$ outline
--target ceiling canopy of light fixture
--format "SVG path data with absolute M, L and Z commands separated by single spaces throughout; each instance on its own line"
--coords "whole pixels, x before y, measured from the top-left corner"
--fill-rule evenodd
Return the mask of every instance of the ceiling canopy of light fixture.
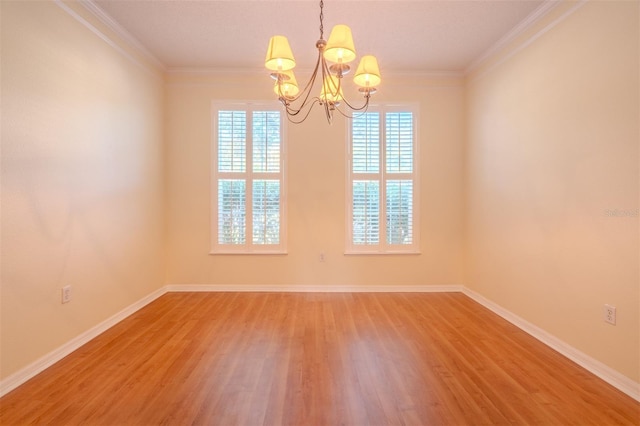
M 292 70 L 296 65 L 293 53 L 285 36 L 277 35 L 270 38 L 264 65 L 271 73 L 271 77 L 275 79 L 274 91 L 285 108 L 289 120 L 295 123 L 301 123 L 307 118 L 313 106 L 317 103 L 324 107 L 327 120 L 331 123 L 335 110 L 348 118 L 352 118 L 352 112 L 365 111 L 368 107 L 370 98 L 381 81 L 380 72 L 376 57 L 367 54 L 361 58 L 353 79 L 364 97 L 364 103 L 359 106 L 354 106 L 348 102 L 343 93 L 342 86 L 343 78 L 351 69 L 350 63 L 356 59 L 356 52 L 350 28 L 343 24 L 334 26 L 327 41 L 324 40 L 323 15 L 324 2 L 320 0 L 320 36 L 316 44 L 318 51 L 318 58 L 310 79 L 301 92 Z M 321 76 L 322 82 L 319 95 L 314 97 L 310 96 L 319 72 Z M 341 106 L 343 102 L 351 112 L 344 112 Z

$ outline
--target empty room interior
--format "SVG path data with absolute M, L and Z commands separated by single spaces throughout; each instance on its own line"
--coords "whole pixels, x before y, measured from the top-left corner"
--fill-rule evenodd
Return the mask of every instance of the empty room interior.
M 226 425 L 281 424 L 640 424 L 640 1 L 625 1 L 372 1 L 0 0 L 1 160 L 0 424 L 220 424 Z

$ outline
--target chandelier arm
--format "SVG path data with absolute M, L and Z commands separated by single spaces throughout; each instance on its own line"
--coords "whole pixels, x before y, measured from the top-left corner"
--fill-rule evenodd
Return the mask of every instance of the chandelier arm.
M 335 110 L 337 110 L 340 114 L 346 118 L 351 119 L 355 118 L 351 115 L 347 114 L 344 112 L 337 106 L 336 106 Z
M 365 114 L 368 110 L 369 102 L 367 101 L 368 102 L 359 109 L 354 109 L 350 107 L 353 110 L 357 112 L 353 114 L 348 114 L 344 112 L 338 107 L 335 108 L 340 114 L 346 118 L 351 119 L 357 118 Z
M 280 96 L 280 100 L 284 107 L 288 116 L 295 116 L 299 114 L 307 105 L 308 100 L 311 91 L 307 88 L 313 84 L 308 84 L 300 96 L 292 98 L 293 99 L 288 99 L 282 95 L 280 89 L 279 92 Z M 298 108 L 293 107 L 291 103 L 297 101 L 301 96 L 306 94 L 306 95 L 303 101 Z M 314 80 L 313 76 L 310 83 Z
M 337 75 L 337 86 L 335 83 L 334 86 L 336 89 L 336 95 L 340 94 L 342 85 L 343 76 L 338 77 Z M 343 97 L 344 99 L 344 96 Z
M 321 57 L 321 68 L 322 82 L 322 86 L 321 90 L 325 90 L 324 83 L 326 79 L 326 75 L 329 73 L 328 66 L 324 57 Z
M 291 109 L 289 106 L 290 104 L 290 99 L 287 98 L 282 91 L 282 84 L 279 79 L 277 84 L 278 88 L 278 100 L 280 101 L 287 111 L 287 115 Z
M 325 88 L 324 82 L 328 79 L 329 83 L 326 88 L 328 89 L 332 88 L 329 86 L 331 85 L 335 86 L 331 78 L 331 74 L 332 75 L 326 60 L 325 60 L 323 56 L 322 61 L 322 69 L 323 91 Z
M 331 124 L 333 119 L 333 113 L 336 108 L 336 101 L 328 98 L 333 97 L 331 85 L 335 86 L 335 85 L 332 79 L 332 75 L 328 66 L 327 61 L 323 58 L 322 62 L 323 66 L 322 92 L 324 93 L 324 108 L 326 117 L 329 124 Z M 335 99 L 337 97 L 338 91 L 335 92 Z M 328 78 L 329 81 L 328 84 L 324 85 Z M 330 93 L 326 93 L 327 90 Z
M 318 56 L 314 70 L 307 84 L 303 90 L 303 93 L 306 93 L 306 95 L 302 105 L 306 104 L 307 101 L 311 92 L 311 90 L 316 81 L 318 69 L 322 60 L 322 52 L 319 50 Z M 297 101 L 302 95 L 302 94 L 295 98 Z
M 344 103 L 351 109 L 355 111 L 361 111 L 365 112 L 368 108 L 370 100 L 370 95 L 366 93 L 365 98 L 365 103 L 361 106 L 359 107 L 355 107 L 349 103 L 345 97 L 343 97 Z
M 333 114 L 333 112 L 331 111 L 335 110 L 335 106 L 334 105 L 332 109 L 332 105 L 329 104 L 329 102 L 324 102 L 324 108 L 327 121 L 330 123 L 332 122 Z
M 288 102 L 283 104 L 288 117 L 294 117 L 301 113 L 303 110 L 307 105 L 308 104 L 303 104 L 298 108 L 293 108 Z
M 310 113 L 313 108 L 314 105 L 319 102 L 319 98 L 315 97 L 314 97 L 312 102 L 309 104 L 307 104 L 308 108 L 304 117 L 299 120 L 300 121 L 293 120 L 293 117 L 296 117 L 298 113 L 302 112 L 302 108 L 298 110 L 297 110 L 295 114 L 287 114 L 287 117 L 288 121 L 294 124 L 299 124 L 306 120 Z
M 287 114 L 292 116 L 296 116 L 304 109 L 307 104 L 309 100 L 310 94 L 316 80 L 317 76 L 318 69 L 320 65 L 322 57 L 322 53 L 323 52 L 319 51 L 317 62 L 311 77 L 307 83 L 305 87 L 299 95 L 294 97 L 290 100 L 282 101 L 286 108 Z M 296 102 L 303 97 L 304 98 L 300 106 L 296 108 L 291 105 L 292 102 Z

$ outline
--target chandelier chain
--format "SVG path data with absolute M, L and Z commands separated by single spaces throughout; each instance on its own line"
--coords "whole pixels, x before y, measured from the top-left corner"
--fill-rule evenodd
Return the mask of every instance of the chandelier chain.
M 320 24 L 319 28 L 320 32 L 320 39 L 323 39 L 323 16 L 324 18 L 323 12 L 323 8 L 324 4 L 323 0 L 320 0 Z

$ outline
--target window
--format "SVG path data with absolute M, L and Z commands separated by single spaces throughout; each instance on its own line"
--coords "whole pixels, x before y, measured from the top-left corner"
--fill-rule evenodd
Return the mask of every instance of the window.
M 419 249 L 419 233 L 417 215 L 418 200 L 416 112 L 414 108 L 371 107 L 368 112 L 356 115 L 350 124 L 349 130 L 347 182 L 347 253 L 417 253 Z
M 212 253 L 284 253 L 286 249 L 285 239 L 284 200 L 284 121 L 277 107 L 270 108 L 263 105 L 213 105 L 212 238 Z

